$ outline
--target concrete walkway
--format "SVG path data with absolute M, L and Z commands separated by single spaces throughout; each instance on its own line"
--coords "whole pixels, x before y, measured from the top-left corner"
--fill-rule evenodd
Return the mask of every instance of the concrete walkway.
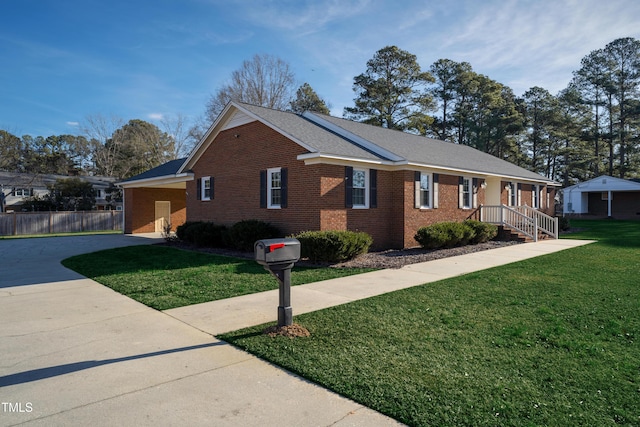
M 58 261 L 73 255 L 113 247 L 156 242 L 155 236 L 107 235 L 38 239 L 0 240 L 0 426 L 140 425 L 305 426 L 385 426 L 397 424 L 387 417 L 299 378 L 215 339 L 212 335 L 275 320 L 278 297 L 275 291 L 160 312 L 149 308 L 62 267 Z M 388 270 L 294 287 L 291 292 L 294 315 L 465 273 L 554 252 L 589 243 L 585 241 L 559 240 L 520 245 Z
M 389 269 L 291 287 L 291 302 L 293 315 L 305 313 L 427 283 L 438 281 L 480 270 L 503 265 L 584 245 L 593 241 L 577 240 L 544 240 L 539 242 L 508 246 L 496 249 L 409 265 L 399 269 Z M 215 335 L 269 322 L 277 322 L 278 290 L 183 307 L 165 311 L 169 315 L 210 334 Z

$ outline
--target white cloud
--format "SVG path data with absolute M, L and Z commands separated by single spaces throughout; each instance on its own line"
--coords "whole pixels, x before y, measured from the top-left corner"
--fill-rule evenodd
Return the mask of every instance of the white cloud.
M 470 62 L 475 70 L 500 81 L 497 75 L 513 76 L 512 80 L 500 82 L 511 86 L 517 93 L 526 88 L 512 86 L 515 82 L 529 81 L 528 87 L 536 85 L 544 87 L 553 93 L 565 87 L 572 76 L 571 72 L 579 68 L 581 59 L 593 50 L 601 48 L 616 38 L 629 36 L 638 37 L 637 17 L 640 12 L 640 4 L 621 0 L 611 0 L 604 2 L 597 0 L 572 0 L 568 1 L 542 0 L 531 2 L 513 1 L 484 3 L 472 12 L 468 20 L 457 25 L 458 33 L 448 30 L 454 36 L 445 41 L 442 51 L 450 52 L 451 59 Z
M 70 126 L 77 127 L 79 126 L 79 122 L 73 121 L 67 121 L 66 124 Z
M 296 1 L 286 2 L 257 2 L 245 10 L 247 18 L 256 25 L 276 30 L 295 31 L 299 36 L 314 33 L 324 28 L 334 21 L 346 21 L 356 15 L 366 12 L 371 5 L 371 0 L 332 0 L 319 2 L 315 1 Z
M 150 119 L 155 120 L 159 120 L 157 121 L 163 120 L 164 116 L 162 113 L 150 113 L 146 116 Z

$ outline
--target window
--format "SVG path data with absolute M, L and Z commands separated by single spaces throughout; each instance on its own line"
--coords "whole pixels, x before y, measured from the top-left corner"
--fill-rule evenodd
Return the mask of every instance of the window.
M 539 191 L 539 186 L 537 185 L 532 185 L 532 207 L 536 209 L 540 208 L 539 203 L 539 198 L 540 194 Z
M 32 194 L 31 193 L 30 189 L 22 188 L 16 188 L 14 192 L 15 197 L 16 196 L 28 197 Z
M 472 206 L 472 192 L 471 179 L 467 177 L 463 177 L 462 182 L 462 187 L 461 191 L 462 195 L 462 209 L 470 209 Z
M 352 203 L 354 208 L 368 208 L 367 185 L 367 170 L 355 169 L 354 168 L 352 178 Z
M 357 169 L 350 166 L 346 166 L 344 179 L 345 185 L 345 207 L 350 208 L 360 209 L 377 208 L 377 169 Z
M 260 207 L 265 208 L 274 209 L 287 208 L 288 203 L 288 199 L 287 195 L 288 191 L 288 168 L 270 168 L 269 170 L 260 170 Z
M 420 173 L 419 182 L 419 208 L 431 208 L 431 195 L 430 174 L 424 173 Z
M 268 208 L 280 208 L 282 203 L 282 172 L 281 168 L 275 168 L 267 170 L 267 182 L 268 204 Z
M 200 192 L 201 190 L 200 199 L 203 200 L 211 200 L 212 190 L 212 178 L 210 177 L 203 177 L 201 180 L 201 185 Z
M 517 185 L 514 181 L 509 184 L 509 206 L 510 206 L 514 207 L 518 205 L 517 198 Z

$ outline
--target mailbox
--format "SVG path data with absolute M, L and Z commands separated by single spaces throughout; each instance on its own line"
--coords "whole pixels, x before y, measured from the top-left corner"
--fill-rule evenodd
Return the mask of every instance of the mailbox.
M 298 261 L 300 257 L 300 243 L 297 239 L 291 238 L 285 238 L 281 239 L 267 239 L 257 241 L 254 246 L 255 256 L 255 260 L 260 264 L 266 267 L 274 266 L 274 267 L 292 264 Z
M 279 327 L 292 325 L 291 289 L 290 280 L 291 270 L 294 265 L 300 258 L 300 242 L 294 238 L 282 238 L 280 239 L 268 239 L 256 241 L 254 245 L 255 260 L 279 280 L 279 289 L 278 324 Z

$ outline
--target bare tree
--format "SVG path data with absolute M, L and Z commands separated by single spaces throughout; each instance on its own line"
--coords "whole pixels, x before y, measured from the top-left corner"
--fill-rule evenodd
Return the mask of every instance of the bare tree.
M 124 125 L 124 120 L 116 116 L 112 116 L 108 118 L 98 113 L 97 115 L 87 116 L 81 125 L 80 128 L 89 141 L 93 151 L 93 156 L 95 171 L 106 176 L 115 176 L 115 172 L 122 148 L 122 144 L 116 143 L 109 144 L 115 131 Z
M 173 159 L 177 159 L 187 156 L 199 138 L 193 136 L 187 126 L 187 119 L 183 114 L 179 113 L 173 116 L 165 116 L 161 121 L 162 130 L 174 140 L 174 151 L 172 155 Z
M 245 60 L 240 68 L 232 72 L 231 81 L 219 89 L 210 99 L 207 105 L 206 115 L 211 124 L 224 108 L 230 100 L 281 110 L 287 110 L 294 96 L 295 90 L 295 76 L 289 64 L 280 58 L 266 54 L 256 55 L 250 60 Z

